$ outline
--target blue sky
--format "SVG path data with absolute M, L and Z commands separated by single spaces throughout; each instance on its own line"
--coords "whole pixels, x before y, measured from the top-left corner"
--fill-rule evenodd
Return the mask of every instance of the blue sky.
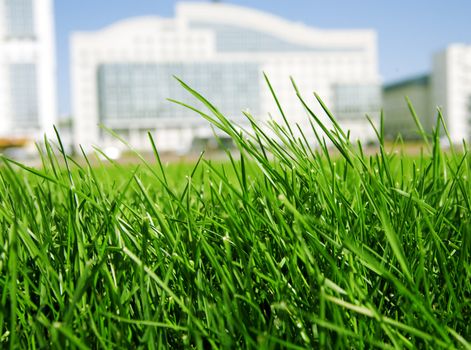
M 432 54 L 452 43 L 471 43 L 471 1 L 463 0 L 415 0 L 411 1 L 399 0 L 263 0 L 252 1 L 244 0 L 226 0 L 225 2 L 254 8 L 274 14 L 293 21 L 302 22 L 308 25 L 321 28 L 367 28 L 376 29 L 378 37 L 380 73 L 385 83 L 390 82 L 429 71 Z M 59 111 L 62 116 L 70 114 L 69 43 L 69 36 L 73 31 L 94 30 L 99 29 L 116 21 L 128 17 L 151 14 L 171 18 L 174 14 L 175 0 L 55 0 L 55 7 L 59 96 Z

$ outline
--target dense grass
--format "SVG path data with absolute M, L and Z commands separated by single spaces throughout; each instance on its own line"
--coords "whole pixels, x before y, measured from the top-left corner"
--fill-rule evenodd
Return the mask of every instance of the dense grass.
M 217 165 L 202 159 L 190 167 L 163 166 L 156 151 L 154 164 L 143 162 L 137 167 L 79 165 L 63 153 L 58 160 L 49 142 L 42 151 L 43 167 L 35 170 L 4 158 L 0 177 L 0 347 L 18 348 L 227 348 L 293 349 L 308 348 L 468 348 L 471 331 L 470 238 L 471 164 L 466 146 L 443 152 L 438 131 L 426 138 L 423 154 L 412 159 L 400 153 L 384 150 L 382 129 L 378 130 L 379 153 L 371 156 L 364 155 L 360 144 L 352 144 L 333 118 L 329 127 L 319 121 L 299 93 L 300 103 L 304 104 L 321 147 L 315 148 L 294 125 L 271 123 L 269 134 L 253 120 L 251 132 L 241 132 L 204 98 L 183 84 L 210 112 L 200 114 L 231 137 L 238 149 L 237 158 L 229 153 L 227 163 Z M 327 143 L 335 145 L 337 156 L 328 151 Z M 280 106 L 279 115 L 286 118 Z

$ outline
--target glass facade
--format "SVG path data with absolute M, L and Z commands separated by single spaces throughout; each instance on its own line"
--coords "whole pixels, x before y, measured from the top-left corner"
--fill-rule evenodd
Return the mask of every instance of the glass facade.
M 37 127 L 39 120 L 37 88 L 37 73 L 35 64 L 25 63 L 27 64 L 9 64 L 9 79 L 11 95 L 10 95 L 12 118 L 12 122 L 13 126 L 32 127 Z
M 333 87 L 333 91 L 335 111 L 335 116 L 340 119 L 364 118 L 365 113 L 377 112 L 381 107 L 381 89 L 379 85 L 361 84 L 335 84 Z
M 34 19 L 33 0 L 5 0 L 4 4 L 5 6 L 5 22 L 6 38 L 27 38 L 31 39 L 35 37 Z
M 196 29 L 208 29 L 215 32 L 216 36 L 216 49 L 220 52 L 309 52 L 323 52 L 327 51 L 331 52 L 340 51 L 362 51 L 362 48 L 327 48 L 306 46 L 292 43 L 276 37 L 272 35 L 251 29 L 226 24 L 199 22 L 191 22 L 190 27 Z
M 242 116 L 241 110 L 247 108 L 255 115 L 259 113 L 260 95 L 259 81 L 260 69 L 258 63 L 161 63 L 151 64 L 132 63 L 128 64 L 104 64 L 99 66 L 97 74 L 100 121 L 134 120 L 182 118 L 198 118 L 197 114 L 191 110 L 175 105 L 165 99 L 170 98 L 185 102 L 205 110 L 203 106 L 198 104 L 194 98 L 190 98 L 188 93 L 172 76 L 176 76 L 180 78 L 211 101 L 218 109 L 228 117 L 235 118 Z

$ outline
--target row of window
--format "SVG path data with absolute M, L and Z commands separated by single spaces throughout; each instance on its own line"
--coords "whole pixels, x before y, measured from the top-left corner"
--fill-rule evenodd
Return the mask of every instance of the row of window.
M 166 100 L 170 98 L 194 104 L 198 108 L 205 108 L 202 104 L 195 102 L 173 76 L 179 77 L 213 103 L 227 116 L 234 118 L 242 115 L 241 109 L 249 108 L 254 115 L 259 113 L 260 98 L 259 77 L 260 68 L 257 63 L 176 63 L 142 64 L 103 64 L 98 69 L 98 94 L 100 117 L 101 121 L 114 120 L 127 120 L 165 118 L 186 118 L 195 117 L 197 113 L 185 108 L 179 108 Z
M 8 39 L 33 39 L 35 36 L 34 13 L 33 6 L 33 0 L 4 0 L 4 17 L 5 15 L 4 23 L 5 37 Z
M 381 88 L 379 85 L 361 84 L 335 84 L 333 87 L 333 91 L 335 112 L 335 116 L 340 119 L 349 119 L 353 117 L 359 118 L 364 116 L 364 114 L 378 111 L 381 107 Z
M 195 99 L 190 99 L 188 94 L 172 76 L 179 77 L 214 104 L 226 115 L 232 118 L 241 116 L 241 109 L 249 109 L 255 115 L 260 113 L 261 96 L 260 77 L 260 69 L 257 63 L 158 63 L 154 64 L 103 64 L 98 69 L 98 94 L 100 119 L 104 122 L 120 120 L 125 121 L 143 119 L 167 119 L 196 117 L 196 113 L 188 109 L 177 107 L 166 100 L 170 98 L 194 104 Z M 333 104 L 336 115 L 339 119 L 363 117 L 364 113 L 374 112 L 380 109 L 381 99 L 381 90 L 378 84 L 333 84 Z M 204 109 L 203 105 L 196 103 L 196 107 Z
M 26 63 L 22 64 L 10 64 L 8 67 L 8 72 L 10 93 L 9 95 L 11 116 L 12 126 L 31 127 L 35 127 L 38 125 L 39 117 L 38 102 L 37 79 L 37 70 L 35 64 Z

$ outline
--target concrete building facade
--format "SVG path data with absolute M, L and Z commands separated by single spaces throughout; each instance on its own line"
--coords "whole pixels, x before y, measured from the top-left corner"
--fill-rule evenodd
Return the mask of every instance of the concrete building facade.
M 254 10 L 222 3 L 179 3 L 176 8 L 176 18 L 142 17 L 122 21 L 96 32 L 78 32 L 73 34 L 71 42 L 72 101 L 75 142 L 81 144 L 87 149 L 92 145 L 104 147 L 120 143 L 97 125 L 102 124 L 120 134 L 137 148 L 146 149 L 150 145 L 145 135 L 148 130 L 153 131 L 159 150 L 188 150 L 195 139 L 208 137 L 213 134 L 207 123 L 195 113 L 167 101 L 167 97 L 195 105 L 195 101 L 172 76 L 177 76 L 204 95 L 229 118 L 243 125 L 244 119 L 241 110 L 248 110 L 256 119 L 267 119 L 270 112 L 277 119 L 277 108 L 263 79 L 263 71 L 268 75 L 290 121 L 308 126 L 308 117 L 296 97 L 289 78 L 293 77 L 300 90 L 313 105 L 315 110 L 322 118 L 323 114 L 311 92 L 316 91 L 333 111 L 346 129 L 351 129 L 352 138 L 370 139 L 374 136 L 365 117 L 366 112 L 375 115 L 380 108 L 381 102 L 380 78 L 378 71 L 376 33 L 370 30 L 320 30 Z
M 51 0 L 5 0 L 0 2 L 0 138 L 23 138 L 31 140 L 41 139 L 44 134 L 51 131 L 57 115 L 54 27 L 53 12 L 53 5 Z

